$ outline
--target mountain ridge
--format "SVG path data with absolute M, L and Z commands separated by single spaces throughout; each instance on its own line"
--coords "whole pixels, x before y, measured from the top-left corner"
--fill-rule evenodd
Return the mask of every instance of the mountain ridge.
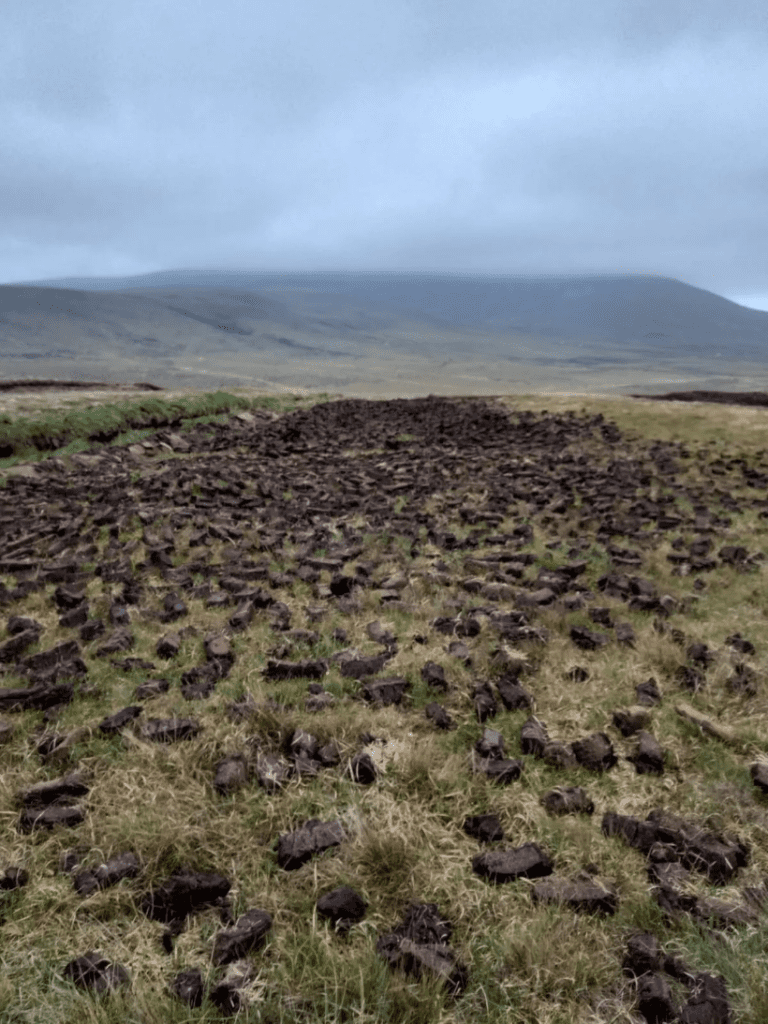
M 414 359 L 444 365 L 513 364 L 530 377 L 536 368 L 557 367 L 570 374 L 585 368 L 650 365 L 671 372 L 723 376 L 745 362 L 763 366 L 768 349 L 768 312 L 748 309 L 713 293 L 669 278 L 619 275 L 571 275 L 519 278 L 484 275 L 326 272 L 302 273 L 183 270 L 158 272 L 130 278 L 70 278 L 57 281 L 0 285 L 0 377 L 26 376 L 25 368 L 35 364 L 34 376 L 60 376 L 69 363 L 87 362 L 95 370 L 134 375 L 169 383 L 184 373 L 237 375 L 237 368 L 267 365 L 272 376 L 285 364 L 288 377 L 302 379 L 297 360 L 317 359 L 319 374 L 343 380 L 369 362 Z

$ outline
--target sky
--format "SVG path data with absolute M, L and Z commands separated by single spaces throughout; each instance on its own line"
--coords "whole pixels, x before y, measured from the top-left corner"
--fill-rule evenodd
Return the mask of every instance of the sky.
M 586 5 L 562 0 L 272 0 L 121 0 L 4 0 L 0 52 L 0 284 L 63 277 L 129 275 L 182 267 L 257 270 L 392 270 L 504 275 L 635 274 L 670 277 L 768 311 L 768 4 L 763 0 L 591 0 Z

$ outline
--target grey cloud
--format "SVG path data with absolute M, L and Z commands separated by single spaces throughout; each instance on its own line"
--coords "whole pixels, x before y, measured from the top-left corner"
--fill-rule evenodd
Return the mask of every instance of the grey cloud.
M 128 273 L 188 265 L 291 269 L 434 269 L 497 273 L 658 272 L 728 295 L 750 296 L 768 306 L 768 277 L 764 241 L 768 227 L 768 137 L 762 105 L 768 71 L 768 7 L 756 2 L 649 0 L 635 4 L 487 1 L 473 9 L 458 0 L 331 0 L 323 5 L 304 0 L 261 6 L 249 0 L 224 0 L 216 6 L 135 0 L 116 7 L 97 0 L 27 0 L 4 14 L 0 82 L 0 281 Z

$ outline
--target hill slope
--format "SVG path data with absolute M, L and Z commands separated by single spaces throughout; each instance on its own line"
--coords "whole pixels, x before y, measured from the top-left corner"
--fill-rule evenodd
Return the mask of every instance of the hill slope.
M 385 274 L 285 274 L 173 271 L 123 279 L 77 279 L 0 286 L 0 376 L 99 376 L 111 379 L 151 378 L 169 385 L 213 374 L 259 381 L 258 373 L 311 387 L 344 386 L 344 381 L 386 371 L 382 363 L 416 359 L 421 377 L 430 376 L 430 366 L 464 372 L 473 363 L 487 379 L 509 384 L 514 376 L 530 382 L 555 369 L 566 378 L 599 367 L 630 372 L 636 388 L 641 367 L 702 378 L 744 373 L 744 366 L 764 364 L 768 346 L 768 313 L 750 310 L 711 293 L 670 279 L 637 277 L 505 278 Z

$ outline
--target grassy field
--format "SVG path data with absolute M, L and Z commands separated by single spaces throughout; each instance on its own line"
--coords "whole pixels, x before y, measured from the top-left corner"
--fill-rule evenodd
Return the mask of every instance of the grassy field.
M 381 577 L 402 572 L 406 580 L 398 607 L 383 606 L 375 590 L 362 590 L 349 608 L 328 603 L 318 624 L 308 611 L 317 601 L 313 583 L 297 579 L 272 591 L 293 613 L 292 625 L 320 635 L 292 641 L 290 658 L 329 658 L 350 644 L 371 653 L 366 627 L 375 620 L 395 635 L 399 649 L 383 673 L 411 682 L 406 706 L 373 709 L 358 699 L 358 682 L 343 676 L 334 660 L 321 683 L 336 701 L 318 714 L 304 710 L 308 679 L 272 683 L 261 674 L 282 641 L 264 614 L 231 639 L 235 666 L 210 699 L 189 704 L 178 690 L 181 673 L 199 662 L 202 637 L 221 629 L 222 612 L 190 597 L 180 654 L 153 673 L 115 670 L 106 659 L 88 658 L 88 691 L 63 709 L 54 726 L 60 733 L 83 729 L 64 762 L 43 765 L 33 752 L 40 711 L 4 714 L 15 730 L 1 750 L 0 867 L 22 865 L 31 883 L 0 895 L 0 1024 L 201 1024 L 226 1019 L 208 1002 L 191 1009 L 168 993 L 169 980 L 182 969 L 198 967 L 207 981 L 221 976 L 211 961 L 211 942 L 221 925 L 214 909 L 193 915 L 169 957 L 159 943 L 161 928 L 136 910 L 141 894 L 184 864 L 231 878 L 234 917 L 255 906 L 268 911 L 275 921 L 263 949 L 248 957 L 254 975 L 237 1020 L 353 1024 L 631 1024 L 638 1021 L 632 984 L 620 969 L 627 936 L 652 931 L 667 952 L 725 979 L 736 1024 L 764 1024 L 768 1019 L 768 921 L 713 931 L 685 915 L 669 923 L 650 894 L 644 855 L 600 831 L 601 815 L 610 810 L 643 818 L 659 806 L 714 829 L 734 833 L 750 847 L 750 863 L 725 890 L 695 878 L 694 894 L 740 900 L 739 887 L 768 879 L 768 804 L 751 782 L 750 764 L 768 758 L 767 568 L 757 559 L 746 572 L 725 563 L 706 573 L 679 577 L 667 557 L 699 536 L 691 530 L 668 530 L 635 572 L 680 602 L 661 632 L 649 615 L 601 595 L 596 581 L 612 567 L 603 546 L 591 544 L 578 555 L 589 563 L 579 582 L 635 630 L 636 644 L 581 652 L 568 638 L 574 623 L 599 630 L 584 611 L 572 614 L 557 602 L 534 613 L 552 639 L 511 651 L 527 663 L 522 680 L 551 736 L 571 740 L 604 730 L 619 753 L 618 765 L 601 775 L 578 767 L 562 771 L 528 755 L 520 780 L 501 787 L 471 768 L 472 748 L 482 733 L 471 697 L 476 681 L 497 679 L 496 638 L 486 627 L 468 642 L 472 665 L 446 654 L 448 639 L 430 626 L 460 596 L 465 615 L 489 602 L 441 581 L 434 568 L 453 582 L 469 575 L 468 553 L 406 543 L 395 526 L 375 531 L 352 513 L 347 524 L 362 537 L 364 561 Z M 713 512 L 729 519 L 712 541 L 767 553 L 768 520 L 749 502 L 767 497 L 765 488 L 748 487 L 733 462 L 768 473 L 767 414 L 760 409 L 623 399 L 529 395 L 497 399 L 511 410 L 603 416 L 623 430 L 631 450 L 585 451 L 591 460 L 627 457 L 659 440 L 682 444 L 675 484 L 702 488 Z M 47 415 L 0 418 L 0 472 L 54 454 L 75 472 L 74 453 L 149 439 L 161 428 L 183 433 L 197 422 L 221 423 L 237 412 L 265 408 L 280 414 L 326 399 L 221 393 L 50 411 Z M 557 875 L 573 878 L 586 869 L 619 894 L 618 912 L 605 919 L 532 903 L 530 881 L 493 886 L 471 872 L 471 860 L 482 848 L 461 829 L 466 816 L 497 813 L 506 834 L 502 849 L 535 840 L 554 857 Z M 376 939 L 399 923 L 409 902 L 435 903 L 453 927 L 451 945 L 469 969 L 467 990 L 456 1000 L 435 980 L 394 973 L 375 951 Z M 223 798 L 210 787 L 218 763 L 257 736 L 279 748 L 299 727 L 340 748 L 341 764 L 268 793 L 254 782 Z M 86 820 L 79 828 L 19 834 L 15 793 L 77 766 L 93 776 Z M 150 701 L 152 717 L 193 716 L 204 728 L 189 742 L 164 745 L 142 742 L 128 729 L 108 738 L 95 728 L 102 718 L 134 702 L 133 691 L 150 676 L 170 679 L 170 691 Z M 654 676 L 664 697 L 647 725 L 666 752 L 663 775 L 639 775 L 625 757 L 635 746 L 612 726 L 613 711 L 635 704 L 634 686 Z M 142 875 L 82 899 L 58 865 L 63 852 L 81 843 L 90 868 L 130 848 L 142 862 Z M 311 818 L 341 820 L 351 838 L 293 872 L 275 863 L 276 838 Z M 502 534 L 529 520 L 534 525 L 533 570 L 565 564 L 579 507 L 556 519 L 511 514 L 492 530 Z M 65 962 L 94 949 L 128 969 L 131 991 L 96 998 L 61 977 Z M 157 640 L 170 629 L 151 615 L 165 590 L 159 571 L 145 574 L 146 600 L 131 610 L 135 657 L 157 662 Z M 59 623 L 50 585 L 15 601 L 3 614 L 31 617 L 43 626 L 43 636 L 27 655 L 73 638 Z M 314 907 L 319 896 L 341 884 L 355 888 L 368 903 L 366 917 L 343 935 L 324 922 Z M 734 666 L 725 641 L 736 632 L 753 642 L 757 653 L 743 658 L 761 680 L 754 695 L 732 692 L 727 683 Z M 675 673 L 689 663 L 685 646 L 698 640 L 721 654 L 696 694 L 681 689 Z M 584 787 L 595 806 L 594 815 L 549 816 L 541 795 L 562 785 Z M 373 786 L 359 786 L 345 769 L 366 732 L 386 741 L 364 745 L 381 770 Z M 503 734 L 508 757 L 520 757 L 520 728 L 532 712 L 500 709 L 487 725 Z M 675 710 L 682 700 L 731 732 L 732 742 L 709 735 Z M 138 562 L 148 525 L 135 518 L 119 532 L 119 544 Z M 107 619 L 113 594 L 94 576 L 86 586 L 92 616 Z M 443 665 L 451 687 L 445 699 L 431 691 L 419 672 L 427 660 Z M 291 569 L 300 560 L 301 542 L 289 540 L 269 557 L 271 571 Z M 446 705 L 458 728 L 439 733 L 425 716 L 425 706 L 436 698 Z M 248 694 L 262 707 L 240 723 L 229 720 L 224 708 Z M 721 482 L 743 511 L 732 513 L 711 489 L 711 463 L 722 466 Z M 682 511 L 691 511 L 667 481 L 653 480 L 648 496 L 669 493 Z M 187 557 L 192 525 L 175 532 L 176 556 Z M 214 539 L 205 552 L 213 564 L 223 561 L 227 543 Z M 239 548 L 257 551 L 258 530 L 246 531 Z M 460 540 L 471 528 L 458 519 L 446 524 Z M 158 453 L 152 466 L 193 457 Z M 579 664 L 590 676 L 577 684 L 568 675 Z M 465 501 L 472 497 L 472 480 L 461 481 Z M 496 550 L 481 544 L 472 559 Z

